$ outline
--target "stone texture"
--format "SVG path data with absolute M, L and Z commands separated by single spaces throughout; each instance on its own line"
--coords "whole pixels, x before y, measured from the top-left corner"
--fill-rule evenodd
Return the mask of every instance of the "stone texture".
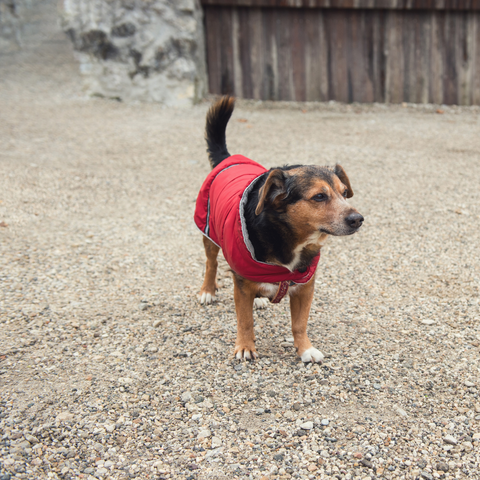
M 206 85 L 206 70 L 203 32 L 202 11 L 198 0 L 180 0 L 173 2 L 166 0 L 151 0 L 147 2 L 140 0 L 63 0 L 63 27 L 73 43 L 87 93 L 127 101 L 159 102 L 172 106 L 189 106 L 204 96 Z
M 6 51 L 21 45 L 21 14 L 23 5 L 20 0 L 0 0 L 0 51 Z
M 33 0 L 0 0 L 0 53 L 10 53 L 18 50 L 24 45 L 25 34 L 29 35 L 38 28 L 38 12 L 47 9 L 52 2 L 51 0 L 44 0 L 41 7 Z

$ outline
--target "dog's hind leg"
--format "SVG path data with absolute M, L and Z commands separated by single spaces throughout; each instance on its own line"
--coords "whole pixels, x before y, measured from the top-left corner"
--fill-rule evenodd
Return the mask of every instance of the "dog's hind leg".
M 307 334 L 307 324 L 314 293 L 315 276 L 306 285 L 298 285 L 292 292 L 290 296 L 290 304 L 292 323 L 292 331 L 294 339 L 294 344 L 298 354 L 303 362 L 321 362 L 324 357 L 322 353 L 312 346 Z
M 199 295 L 200 304 L 211 304 L 215 298 L 215 294 L 217 287 L 216 281 L 217 265 L 218 265 L 217 258 L 220 248 L 205 236 L 204 235 L 203 240 L 206 256 L 206 267 L 204 280 Z
M 255 344 L 253 309 L 254 300 L 256 295 L 256 290 L 254 284 L 234 274 L 234 298 L 237 317 L 237 336 L 235 346 L 235 355 L 237 359 L 254 360 L 258 355 L 256 351 Z

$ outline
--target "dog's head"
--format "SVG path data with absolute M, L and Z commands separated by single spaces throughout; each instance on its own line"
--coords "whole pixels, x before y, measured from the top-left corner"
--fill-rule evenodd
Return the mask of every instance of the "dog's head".
M 353 197 L 353 191 L 346 172 L 339 164 L 332 168 L 316 166 L 297 166 L 272 169 L 259 192 L 259 198 L 255 212 L 258 216 L 262 211 L 266 214 L 279 215 L 291 226 L 299 238 L 305 238 L 316 233 L 320 233 L 339 236 L 352 234 L 358 231 L 364 220 L 357 210 L 348 204 L 346 199 Z

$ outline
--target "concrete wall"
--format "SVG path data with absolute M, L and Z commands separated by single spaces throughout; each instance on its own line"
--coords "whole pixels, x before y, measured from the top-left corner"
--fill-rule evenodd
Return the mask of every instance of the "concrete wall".
M 202 11 L 198 0 L 62 0 L 62 21 L 64 29 L 72 41 L 88 93 L 130 101 L 153 101 L 175 106 L 189 106 L 205 96 L 207 83 Z

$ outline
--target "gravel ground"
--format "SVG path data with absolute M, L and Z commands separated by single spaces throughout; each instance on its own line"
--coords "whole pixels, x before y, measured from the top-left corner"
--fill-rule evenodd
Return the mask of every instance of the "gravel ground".
M 217 303 L 203 308 L 196 300 L 204 269 L 202 240 L 192 221 L 196 193 L 209 169 L 202 135 L 207 103 L 188 110 L 165 109 L 158 105 L 126 105 L 102 99 L 84 99 L 69 45 L 53 26 L 49 34 L 16 55 L 0 57 L 0 350 L 0 479 L 238 479 L 375 479 L 480 478 L 480 330 L 479 295 L 480 137 L 478 108 L 285 104 L 240 102 L 228 131 L 230 152 L 244 154 L 268 166 L 289 163 L 343 164 L 357 193 L 351 201 L 367 219 L 359 235 L 332 239 L 323 251 L 309 326 L 312 342 L 327 356 L 323 365 L 302 365 L 291 346 L 288 301 L 256 312 L 257 347 L 262 358 L 254 363 L 237 363 L 232 357 L 236 328 L 232 281 L 223 262 Z

